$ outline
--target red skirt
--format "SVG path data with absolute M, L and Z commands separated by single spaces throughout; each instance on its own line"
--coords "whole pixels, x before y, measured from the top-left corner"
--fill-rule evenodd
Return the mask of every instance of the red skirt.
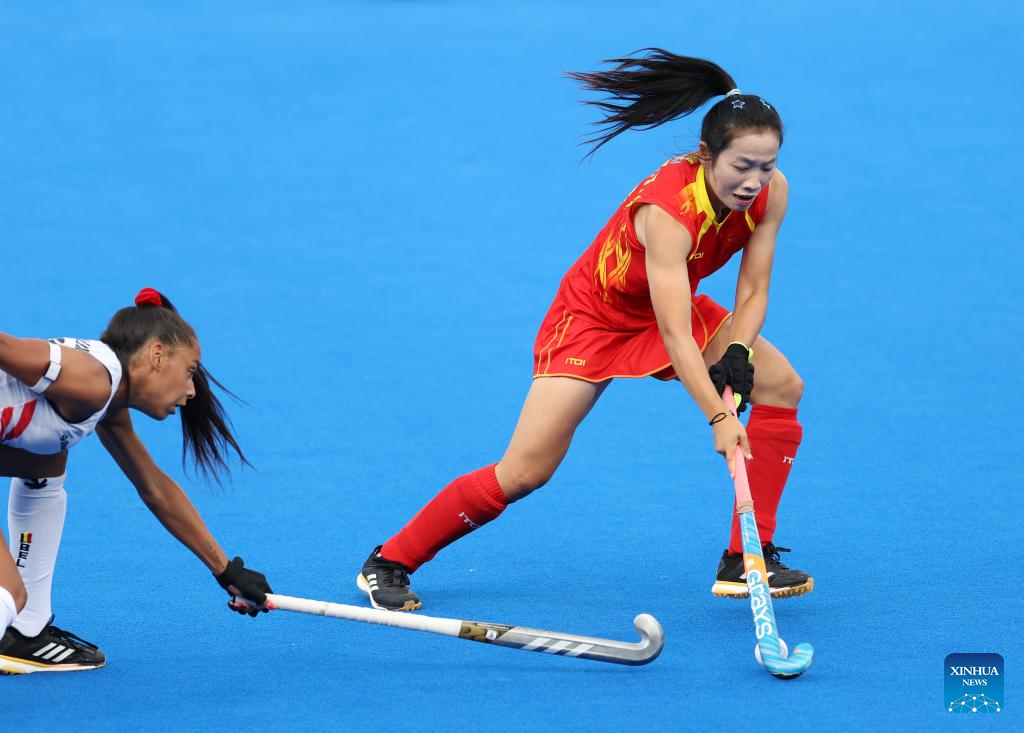
M 619 377 L 634 378 L 649 376 L 664 380 L 676 379 L 676 375 L 656 323 L 645 329 L 630 331 L 609 330 L 570 312 L 560 297 L 556 297 L 539 330 L 534 349 L 534 377 L 562 376 L 597 382 Z M 691 317 L 692 334 L 702 352 L 732 314 L 706 295 L 698 295 L 692 300 Z

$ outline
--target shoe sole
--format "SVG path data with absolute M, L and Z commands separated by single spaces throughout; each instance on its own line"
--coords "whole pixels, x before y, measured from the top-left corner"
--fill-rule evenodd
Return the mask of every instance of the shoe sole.
M 13 658 L 0 655 L 0 675 L 13 675 L 43 672 L 74 672 L 95 670 L 105 666 L 105 662 L 97 665 L 58 664 L 54 665 L 38 663 Z
M 750 597 L 745 583 L 718 581 L 712 587 L 711 592 L 715 597 L 744 599 Z M 814 590 L 814 579 L 809 577 L 806 582 L 801 585 L 776 588 L 771 588 L 771 595 L 772 599 L 785 598 L 806 595 Z
M 400 608 L 391 608 L 378 604 L 374 599 L 369 587 L 369 584 L 361 573 L 356 578 L 356 586 L 367 595 L 372 606 L 377 609 L 402 612 L 403 611 L 411 611 L 420 609 L 423 605 L 418 601 L 408 601 Z

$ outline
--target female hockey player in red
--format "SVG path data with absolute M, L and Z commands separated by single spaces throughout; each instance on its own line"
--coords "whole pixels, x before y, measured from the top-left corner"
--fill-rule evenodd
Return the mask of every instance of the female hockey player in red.
M 704 116 L 698 151 L 668 161 L 634 189 L 565 277 L 535 341 L 534 379 L 509 445 L 500 461 L 455 479 L 406 524 L 401 531 L 371 553 L 356 581 L 375 607 L 412 611 L 422 605 L 410 588 L 408 576 L 448 544 L 498 517 L 507 506 L 547 483 L 565 456 L 576 429 L 613 378 L 650 376 L 682 382 L 712 430 L 715 448 L 731 465 L 733 445 L 744 449 L 773 596 L 799 595 L 813 590 L 810 575 L 784 566 L 773 542 L 777 507 L 803 431 L 796 417 L 803 383 L 781 352 L 759 335 L 765 319 L 776 236 L 787 207 L 787 181 L 775 166 L 783 135 L 780 117 L 772 105 L 757 95 L 742 94 L 729 74 L 712 62 L 651 49 L 645 56 L 615 60 L 612 71 L 571 74 L 588 89 L 609 93 L 611 100 L 596 103 L 606 114 L 594 151 L 628 128 L 651 128 L 691 112 L 718 95 L 722 97 Z M 738 523 L 734 515 L 730 545 L 723 554 L 712 592 L 720 596 L 746 596 Z M 696 290 L 701 279 L 718 270 L 737 252 L 742 252 L 733 314 Z M 737 395 L 737 412 L 753 404 L 746 432 L 733 411 L 723 411 L 720 396 L 728 384 Z
M 19 602 L 23 607 L 0 641 L 0 673 L 85 670 L 102 667 L 106 659 L 96 646 L 52 625 L 51 584 L 65 517 L 66 495 L 64 488 L 68 449 L 94 431 L 152 512 L 169 531 L 204 562 L 224 589 L 262 604 L 270 589 L 263 575 L 245 567 L 240 557 L 229 561 L 180 486 L 157 467 L 132 427 L 129 407 L 160 421 L 181 410 L 185 450 L 193 453 L 197 466 L 206 472 L 225 468 L 224 451 L 229 447 L 245 460 L 226 423 L 221 405 L 210 386 L 217 383 L 201 364 L 197 335 L 162 295 L 146 288 L 136 297 L 136 305 L 116 312 L 100 340 L 67 339 L 35 340 L 0 334 L 0 475 L 12 477 L 8 513 L 11 548 L 17 568 L 0 554 L 0 586 L 9 587 L 19 573 L 24 585 Z M 229 602 L 234 610 L 256 616 L 256 607 L 244 608 Z M 0 617 L 5 613 L 6 592 L 0 589 Z

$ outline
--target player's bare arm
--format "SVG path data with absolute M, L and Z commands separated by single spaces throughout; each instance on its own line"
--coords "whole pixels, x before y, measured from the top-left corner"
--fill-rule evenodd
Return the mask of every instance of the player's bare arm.
M 657 206 L 644 206 L 640 214 L 645 214 L 637 229 L 638 237 L 645 247 L 647 272 L 651 298 L 661 335 L 677 375 L 708 421 L 714 428 L 716 450 L 726 458 L 730 468 L 730 473 L 734 473 L 732 447 L 739 443 L 746 454 L 750 453 L 744 429 L 733 413 L 723 412 L 718 394 L 710 379 L 699 348 L 692 335 L 690 320 L 691 297 L 686 262 L 691 246 L 691 238 L 686 228 Z
M 763 326 L 767 311 L 770 279 L 775 249 L 776 238 L 786 212 L 788 201 L 788 183 L 782 172 L 777 170 L 771 182 L 764 218 L 757 226 L 744 250 L 737 282 L 735 308 L 732 323 L 731 339 L 752 347 Z
M 134 486 L 140 497 L 153 514 L 170 533 L 197 556 L 215 575 L 221 573 L 227 566 L 228 558 L 211 534 L 187 495 L 176 482 L 158 467 L 134 430 L 128 409 L 121 409 L 109 414 L 98 426 L 97 433 L 102 444 Z
M 0 333 L 0 369 L 30 387 L 37 385 L 51 364 L 51 348 L 59 349 L 60 372 L 46 390 L 47 399 L 71 422 L 78 422 L 103 408 L 110 395 L 110 375 L 100 362 L 85 352 L 55 345 L 40 339 L 22 338 Z

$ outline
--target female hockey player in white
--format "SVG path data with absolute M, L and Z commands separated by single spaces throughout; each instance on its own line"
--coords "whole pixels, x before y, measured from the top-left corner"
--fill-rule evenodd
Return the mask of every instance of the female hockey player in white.
M 7 628 L 14 620 L 20 610 L 24 607 L 26 600 L 26 593 L 15 563 L 8 551 L 1 531 L 0 534 L 0 541 L 3 545 L 0 549 L 0 632 L 5 632 Z
M 102 667 L 106 659 L 96 646 L 52 625 L 51 583 L 65 516 L 66 494 L 64 488 L 68 450 L 96 429 L 102 443 L 135 487 L 145 504 L 169 531 L 204 562 L 224 589 L 262 604 L 270 589 L 263 574 L 247 568 L 239 557 L 229 561 L 180 486 L 157 467 L 132 427 L 129 407 L 160 421 L 181 410 L 185 452 L 191 452 L 198 467 L 205 473 L 226 467 L 224 453 L 229 447 L 246 460 L 226 423 L 222 406 L 210 386 L 218 383 L 201 365 L 197 335 L 162 295 L 147 287 L 136 296 L 135 306 L 117 311 L 100 340 L 54 339 L 49 342 L 0 334 L 0 475 L 12 477 L 8 517 L 11 551 L 27 593 L 27 602 L 0 641 L 0 672 L 70 671 Z M 257 613 L 228 602 L 239 613 Z M 0 565 L 0 581 L 6 580 L 6 571 Z

